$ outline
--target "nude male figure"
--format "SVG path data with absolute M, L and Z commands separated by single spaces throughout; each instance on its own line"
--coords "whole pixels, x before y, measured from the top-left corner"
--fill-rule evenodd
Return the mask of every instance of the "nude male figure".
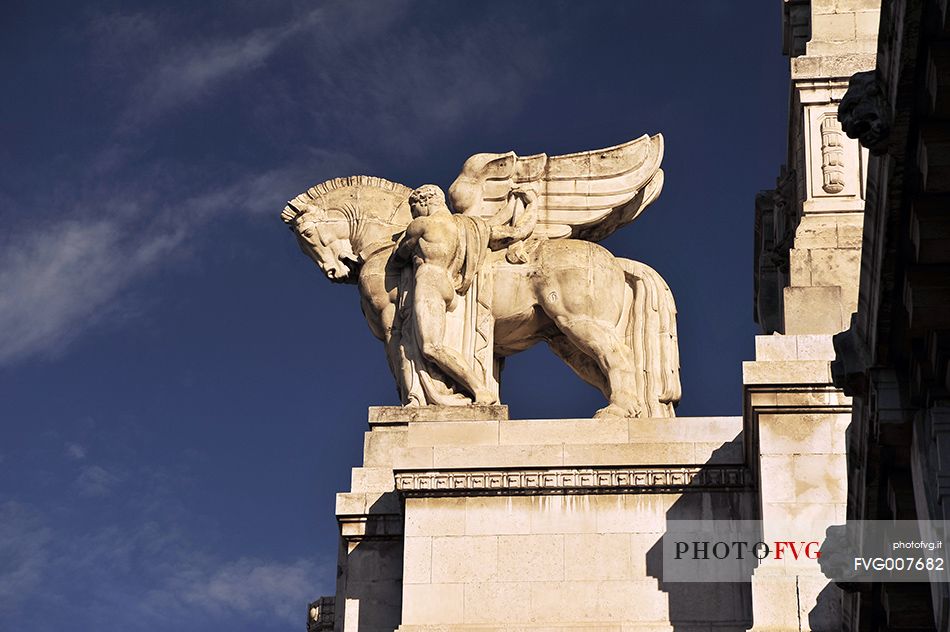
M 415 281 L 412 298 L 416 337 L 423 357 L 435 364 L 472 395 L 476 403 L 494 403 L 495 397 L 486 387 L 483 380 L 473 371 L 460 353 L 443 344 L 447 312 L 456 296 L 454 280 L 459 273 L 461 244 L 458 224 L 446 204 L 444 193 L 436 185 L 425 185 L 411 192 L 409 202 L 413 218 L 397 246 L 394 256 L 397 261 L 412 262 Z

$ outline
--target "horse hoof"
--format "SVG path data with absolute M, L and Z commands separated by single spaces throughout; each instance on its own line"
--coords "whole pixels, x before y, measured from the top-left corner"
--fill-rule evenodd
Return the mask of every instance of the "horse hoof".
M 492 392 L 487 390 L 477 392 L 475 398 L 474 403 L 480 405 L 493 405 L 498 404 L 498 400 Z
M 595 412 L 594 418 L 636 418 L 641 417 L 641 409 L 638 407 L 627 407 L 617 404 L 611 404 Z
M 620 406 L 615 404 L 611 404 L 597 411 L 594 416 L 595 419 L 614 418 L 621 418 L 634 416 L 628 411 Z

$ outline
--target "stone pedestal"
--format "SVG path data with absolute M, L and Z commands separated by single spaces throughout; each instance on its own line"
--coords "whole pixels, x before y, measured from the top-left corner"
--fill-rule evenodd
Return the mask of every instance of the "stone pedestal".
M 337 512 L 343 537 L 336 607 L 336 630 L 401 632 L 551 630 L 746 630 L 752 622 L 750 584 L 663 584 L 660 540 L 669 520 L 756 518 L 757 498 L 745 457 L 741 418 L 509 420 L 503 406 L 478 410 L 429 409 L 410 411 L 371 409 L 371 431 L 366 434 L 364 467 L 354 469 L 352 491 L 338 495 Z

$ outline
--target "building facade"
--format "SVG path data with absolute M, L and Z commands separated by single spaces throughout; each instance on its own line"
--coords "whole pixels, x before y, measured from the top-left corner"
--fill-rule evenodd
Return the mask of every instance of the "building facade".
M 918 520 L 922 537 L 927 537 L 928 522 L 950 519 L 950 376 L 947 371 L 950 354 L 950 23 L 947 2 L 934 0 L 884 0 L 875 69 L 855 76 L 839 114 L 846 132 L 872 151 L 869 163 L 858 303 L 847 331 L 835 336 L 834 382 L 855 399 L 848 440 L 848 520 Z M 851 585 L 845 595 L 845 619 L 848 630 L 946 630 L 950 624 L 948 583 L 936 577 L 930 583 Z

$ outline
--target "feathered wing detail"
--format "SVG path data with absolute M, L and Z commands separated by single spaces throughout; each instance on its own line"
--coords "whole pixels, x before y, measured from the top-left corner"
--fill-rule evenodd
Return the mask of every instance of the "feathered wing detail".
M 489 222 L 507 203 L 510 192 L 515 189 L 533 189 L 538 196 L 537 204 L 538 222 L 533 236 L 552 238 L 572 237 L 592 241 L 599 241 L 633 220 L 660 194 L 663 182 L 663 173 L 660 167 L 663 155 L 663 137 L 647 135 L 614 147 L 559 156 L 540 154 L 522 157 L 512 152 L 501 154 L 476 154 L 466 161 L 460 174 L 449 189 L 449 197 L 455 212 L 478 216 Z

